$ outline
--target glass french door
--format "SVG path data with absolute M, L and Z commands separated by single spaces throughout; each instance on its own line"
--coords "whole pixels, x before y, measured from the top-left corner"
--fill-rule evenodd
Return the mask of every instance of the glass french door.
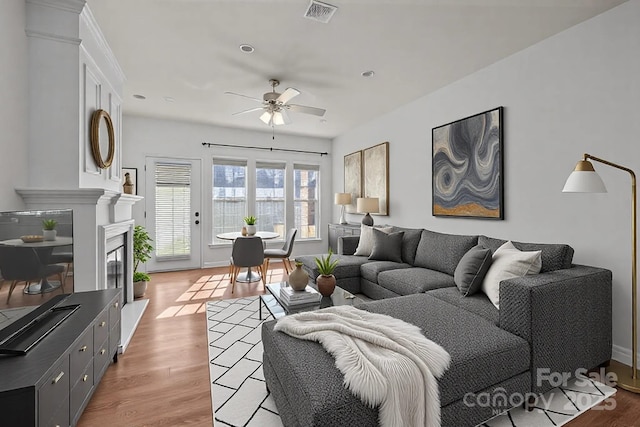
M 147 157 L 145 168 L 146 193 L 145 197 L 147 229 L 153 239 L 154 251 L 151 259 L 147 264 L 148 271 L 165 271 L 201 268 L 201 174 L 200 159 L 179 159 Z

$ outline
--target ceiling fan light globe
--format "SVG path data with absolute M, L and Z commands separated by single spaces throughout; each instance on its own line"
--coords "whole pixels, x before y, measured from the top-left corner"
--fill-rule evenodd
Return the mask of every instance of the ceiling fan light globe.
M 281 112 L 274 112 L 273 115 L 273 124 L 276 125 L 284 125 L 285 123 L 284 118 Z
M 266 111 L 260 116 L 260 120 L 262 120 L 265 124 L 270 125 L 271 123 L 272 117 L 272 113 L 268 111 Z

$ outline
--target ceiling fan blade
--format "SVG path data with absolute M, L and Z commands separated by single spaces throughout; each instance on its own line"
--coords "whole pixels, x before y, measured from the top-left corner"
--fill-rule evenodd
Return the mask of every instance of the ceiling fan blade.
M 234 113 L 231 115 L 237 115 L 251 112 L 256 111 L 262 110 L 265 108 L 263 107 L 257 107 L 249 109 Z
M 260 116 L 260 120 L 262 120 L 265 124 L 270 125 L 271 125 L 272 119 L 272 114 L 270 111 L 266 111 Z
M 225 94 L 228 94 L 242 97 L 247 98 L 261 103 L 264 101 L 261 99 L 257 99 L 259 98 L 252 97 L 245 95 L 233 92 L 226 91 Z
M 290 124 L 291 122 L 291 120 L 286 110 L 285 109 L 281 109 L 280 114 L 281 112 L 281 116 L 282 114 L 284 124 Z
M 299 105 L 293 104 L 288 104 L 283 107 L 285 107 L 291 111 L 296 112 L 315 115 L 318 116 L 322 116 L 325 114 L 326 110 L 324 109 L 313 107 Z
M 285 104 L 290 100 L 299 95 L 301 93 L 297 89 L 289 87 L 277 98 L 276 102 L 280 103 Z

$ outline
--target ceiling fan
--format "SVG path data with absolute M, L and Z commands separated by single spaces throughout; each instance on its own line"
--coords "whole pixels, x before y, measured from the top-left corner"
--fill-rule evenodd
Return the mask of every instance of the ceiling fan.
M 232 115 L 237 115 L 262 110 L 264 111 L 260 118 L 264 123 L 270 126 L 282 125 L 291 123 L 287 111 L 323 116 L 326 111 L 326 109 L 287 103 L 302 92 L 292 87 L 287 88 L 282 94 L 276 92 L 275 87 L 279 85 L 279 81 L 275 79 L 270 79 L 269 82 L 272 87 L 272 91 L 263 94 L 263 100 L 256 98 L 232 92 L 226 92 L 224 93 L 244 97 L 262 103 L 262 106 L 234 113 Z

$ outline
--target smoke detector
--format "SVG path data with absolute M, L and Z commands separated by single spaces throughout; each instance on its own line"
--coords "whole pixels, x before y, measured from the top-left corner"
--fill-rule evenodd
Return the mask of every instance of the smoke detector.
M 336 11 L 337 7 L 329 4 L 314 0 L 311 0 L 309 5 L 303 17 L 323 23 L 328 23 Z

